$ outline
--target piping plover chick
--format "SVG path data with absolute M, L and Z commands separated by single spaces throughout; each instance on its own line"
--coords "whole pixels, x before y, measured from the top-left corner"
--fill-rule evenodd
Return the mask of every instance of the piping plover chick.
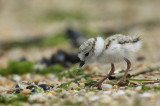
M 101 37 L 91 38 L 86 41 L 81 45 L 79 49 L 78 56 L 79 57 L 81 61 L 80 63 L 80 67 L 81 67 L 85 64 L 90 63 L 97 61 L 99 63 L 104 63 L 102 64 L 109 63 L 111 64 L 111 70 L 108 75 L 107 75 L 101 80 L 94 85 L 94 87 L 101 87 L 101 84 L 114 73 L 115 70 L 114 63 L 124 61 L 126 61 L 127 65 L 127 68 L 124 75 L 118 84 L 119 85 L 123 85 L 126 80 L 126 77 L 131 66 L 131 63 L 129 59 L 141 48 L 141 41 L 139 37 L 133 36 L 126 36 L 121 34 L 117 34 L 112 36 L 107 38 L 108 39 L 104 39 Z

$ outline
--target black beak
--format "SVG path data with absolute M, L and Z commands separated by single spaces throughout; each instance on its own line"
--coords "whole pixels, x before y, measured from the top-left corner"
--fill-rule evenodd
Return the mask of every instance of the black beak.
M 85 61 L 80 61 L 79 67 L 82 67 L 85 63 Z

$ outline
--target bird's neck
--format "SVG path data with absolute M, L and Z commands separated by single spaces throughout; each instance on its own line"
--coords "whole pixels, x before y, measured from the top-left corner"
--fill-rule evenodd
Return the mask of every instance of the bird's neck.
M 104 41 L 102 37 L 97 37 L 96 40 L 97 38 L 95 45 L 95 56 L 99 56 L 103 51 L 104 45 Z

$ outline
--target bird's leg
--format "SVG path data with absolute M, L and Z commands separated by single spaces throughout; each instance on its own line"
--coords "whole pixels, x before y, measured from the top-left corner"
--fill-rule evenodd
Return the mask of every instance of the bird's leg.
M 107 75 L 101 80 L 94 85 L 93 86 L 93 87 L 97 87 L 100 88 L 102 83 L 114 73 L 115 69 L 114 64 L 111 64 L 111 70 L 108 75 Z
M 123 85 L 126 80 L 126 78 L 128 74 L 128 72 L 131 66 L 131 62 L 126 58 L 123 59 L 125 60 L 127 64 L 127 68 L 122 78 L 118 84 L 119 85 Z

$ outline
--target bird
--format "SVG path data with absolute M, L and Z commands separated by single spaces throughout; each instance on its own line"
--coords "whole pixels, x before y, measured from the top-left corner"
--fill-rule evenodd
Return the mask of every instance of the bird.
M 91 38 L 86 41 L 79 47 L 78 54 L 80 61 L 79 67 L 81 67 L 86 64 L 96 62 L 103 64 L 111 64 L 111 69 L 109 73 L 102 79 L 96 83 L 93 87 L 98 87 L 100 88 L 103 82 L 113 74 L 115 70 L 115 66 L 114 64 L 119 62 L 124 61 L 127 63 L 127 68 L 123 76 L 119 82 L 118 81 L 118 85 L 124 85 L 128 72 L 131 67 L 131 63 L 130 59 L 134 56 L 134 54 L 140 50 L 142 45 L 142 41 L 141 41 L 140 37 L 136 36 L 132 36 L 119 34 L 116 34 L 104 39 L 101 37 Z

